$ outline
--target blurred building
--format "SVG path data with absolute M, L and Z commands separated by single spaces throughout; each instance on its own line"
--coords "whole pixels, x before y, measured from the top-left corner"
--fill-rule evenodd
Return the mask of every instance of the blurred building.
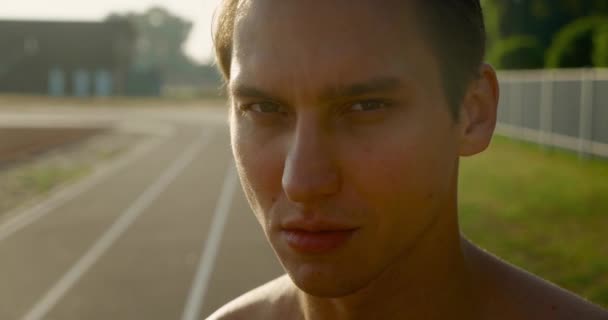
M 129 22 L 117 20 L 102 22 L 61 22 L 39 21 L 6 21 L 0 21 L 0 92 L 24 94 L 36 94 L 56 96 L 74 96 L 81 97 L 127 95 L 128 84 L 136 34 Z

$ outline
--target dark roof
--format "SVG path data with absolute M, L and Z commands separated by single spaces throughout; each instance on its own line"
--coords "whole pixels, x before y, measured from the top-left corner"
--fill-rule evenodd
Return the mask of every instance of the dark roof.
M 119 61 L 131 56 L 135 34 L 134 30 L 128 22 L 123 20 L 116 20 L 104 22 L 49 21 L 13 20 L 0 20 L 0 64 L 5 63 L 21 58 L 34 55 L 43 56 L 48 63 L 65 66 L 88 65 L 114 65 Z

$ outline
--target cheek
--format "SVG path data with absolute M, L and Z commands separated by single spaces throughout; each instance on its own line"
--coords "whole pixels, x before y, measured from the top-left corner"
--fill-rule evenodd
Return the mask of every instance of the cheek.
M 257 217 L 262 218 L 262 214 L 269 211 L 279 197 L 282 191 L 281 182 L 283 167 L 283 156 L 281 150 L 280 145 L 276 139 L 265 139 L 262 137 L 254 136 L 252 131 L 237 123 L 231 123 L 231 137 L 234 157 L 245 193 Z
M 350 169 L 351 181 L 356 188 L 355 192 L 362 195 L 369 202 L 367 205 L 385 211 L 398 211 L 415 215 L 432 210 L 435 204 L 449 195 L 451 179 L 454 168 L 450 143 L 435 139 L 423 140 L 415 134 L 410 140 L 401 135 L 402 139 L 387 139 L 358 148 L 358 153 L 349 155 L 348 159 L 356 159 Z

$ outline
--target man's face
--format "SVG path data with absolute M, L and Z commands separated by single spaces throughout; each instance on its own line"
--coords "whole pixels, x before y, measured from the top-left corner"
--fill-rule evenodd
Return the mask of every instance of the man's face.
M 380 5 L 373 0 L 309 1 L 255 0 L 244 6 L 245 15 L 237 22 L 229 87 L 233 101 L 230 120 L 232 145 L 240 177 L 248 199 L 267 237 L 285 269 L 298 287 L 310 294 L 329 297 L 344 296 L 365 287 L 396 261 L 401 261 L 433 223 L 455 205 L 459 130 L 450 114 L 442 88 L 439 66 L 414 19 L 416 12 L 407 12 L 408 5 Z

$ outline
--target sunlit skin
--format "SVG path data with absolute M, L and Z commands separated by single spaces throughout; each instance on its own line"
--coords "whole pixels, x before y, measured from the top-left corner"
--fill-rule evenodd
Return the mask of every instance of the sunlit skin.
M 495 72 L 489 65 L 481 65 L 463 100 L 459 119 L 454 119 L 444 93 L 440 67 L 412 12 L 404 19 L 402 4 L 378 6 L 375 1 L 299 1 L 257 0 L 246 5 L 245 14 L 237 21 L 231 70 L 228 88 L 231 100 L 230 123 L 233 152 L 245 194 L 272 247 L 288 275 L 215 314 L 218 319 L 483 319 L 507 303 L 488 301 L 493 276 L 481 277 L 477 271 L 495 262 L 460 235 L 457 217 L 458 158 L 481 152 L 489 145 L 495 125 L 498 90 Z M 353 234 L 337 249 L 319 253 L 298 252 L 287 244 L 284 227 L 303 221 L 328 223 Z M 522 314 L 504 311 L 492 319 Z

